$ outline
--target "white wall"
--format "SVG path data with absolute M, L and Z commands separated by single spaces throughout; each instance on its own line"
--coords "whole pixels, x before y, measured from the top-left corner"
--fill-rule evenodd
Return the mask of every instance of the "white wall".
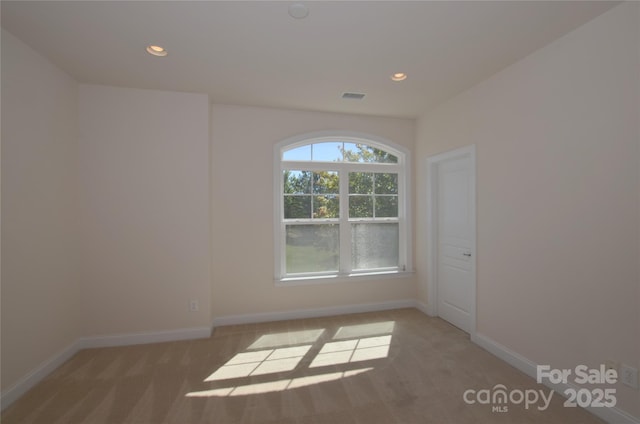
M 21 377 L 64 349 L 80 335 L 79 295 L 76 269 L 77 257 L 76 164 L 75 160 L 77 111 L 77 85 L 75 81 L 6 31 L 2 30 L 2 224 L 2 391 L 12 387 Z
M 81 84 L 79 92 L 79 131 L 81 259 L 84 334 L 94 336 L 106 334 L 131 333 L 210 326 L 209 187 L 209 108 L 207 95 L 120 88 Z M 188 312 L 188 299 L 199 299 L 200 312 Z
M 617 7 L 444 104 L 419 120 L 416 151 L 418 160 L 418 211 L 425 211 L 425 160 L 429 155 L 472 144 L 477 145 L 478 222 L 477 331 L 538 364 L 571 369 L 580 363 L 594 366 L 610 359 L 640 367 L 640 275 L 638 266 L 639 250 L 639 107 L 640 63 L 639 4 L 629 3 Z M 618 406 L 640 418 L 640 392 L 618 384 Z M 425 300 L 424 238 L 418 244 L 419 298 Z M 428 231 L 421 222 L 417 233 L 424 234 Z
M 408 278 L 306 286 L 274 287 L 274 250 L 273 227 L 274 200 L 273 175 L 273 146 L 286 138 L 301 134 L 326 130 L 346 130 L 364 133 L 388 139 L 413 151 L 414 139 L 414 120 L 408 120 L 237 106 L 213 105 L 211 121 L 212 142 L 211 149 L 212 230 L 213 235 L 212 258 L 212 313 L 214 317 L 342 306 L 410 299 L 415 297 L 415 278 Z

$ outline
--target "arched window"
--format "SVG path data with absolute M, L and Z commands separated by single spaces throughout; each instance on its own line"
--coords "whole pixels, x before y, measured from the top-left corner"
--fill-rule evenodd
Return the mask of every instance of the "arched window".
M 345 135 L 341 136 L 326 135 L 288 140 L 276 146 L 276 173 L 275 178 L 277 194 L 276 219 L 276 278 L 280 280 L 325 278 L 402 272 L 408 268 L 409 243 L 407 233 L 407 155 L 401 148 L 391 146 L 389 142 Z

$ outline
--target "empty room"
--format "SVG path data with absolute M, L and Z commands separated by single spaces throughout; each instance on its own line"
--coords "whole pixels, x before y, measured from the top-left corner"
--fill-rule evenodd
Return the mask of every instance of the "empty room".
M 640 2 L 627 1 L 1 1 L 1 423 L 24 424 L 236 424 L 379 423 L 640 424 Z

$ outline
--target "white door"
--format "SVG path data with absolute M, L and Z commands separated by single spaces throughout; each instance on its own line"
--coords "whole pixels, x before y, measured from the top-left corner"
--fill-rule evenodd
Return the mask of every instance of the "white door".
M 475 268 L 474 264 L 475 200 L 475 180 L 471 155 L 465 155 L 437 163 L 437 220 L 436 264 L 437 286 L 437 312 L 439 316 L 468 333 L 472 331 L 472 322 L 475 309 Z

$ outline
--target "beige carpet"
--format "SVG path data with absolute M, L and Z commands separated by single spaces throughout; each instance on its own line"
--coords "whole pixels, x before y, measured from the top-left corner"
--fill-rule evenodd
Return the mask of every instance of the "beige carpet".
M 564 408 L 562 398 L 555 393 L 548 409 L 541 411 L 535 406 L 507 405 L 508 412 L 492 412 L 492 404 L 466 404 L 462 396 L 467 389 L 492 389 L 497 383 L 513 389 L 549 390 L 470 342 L 466 334 L 439 319 L 430 318 L 413 308 L 392 311 L 217 328 L 210 339 L 113 348 L 89 349 L 80 352 L 2 413 L 2 424 L 120 423 L 221 423 L 299 423 L 364 424 L 387 423 L 456 423 L 603 423 L 598 418 L 579 408 Z

